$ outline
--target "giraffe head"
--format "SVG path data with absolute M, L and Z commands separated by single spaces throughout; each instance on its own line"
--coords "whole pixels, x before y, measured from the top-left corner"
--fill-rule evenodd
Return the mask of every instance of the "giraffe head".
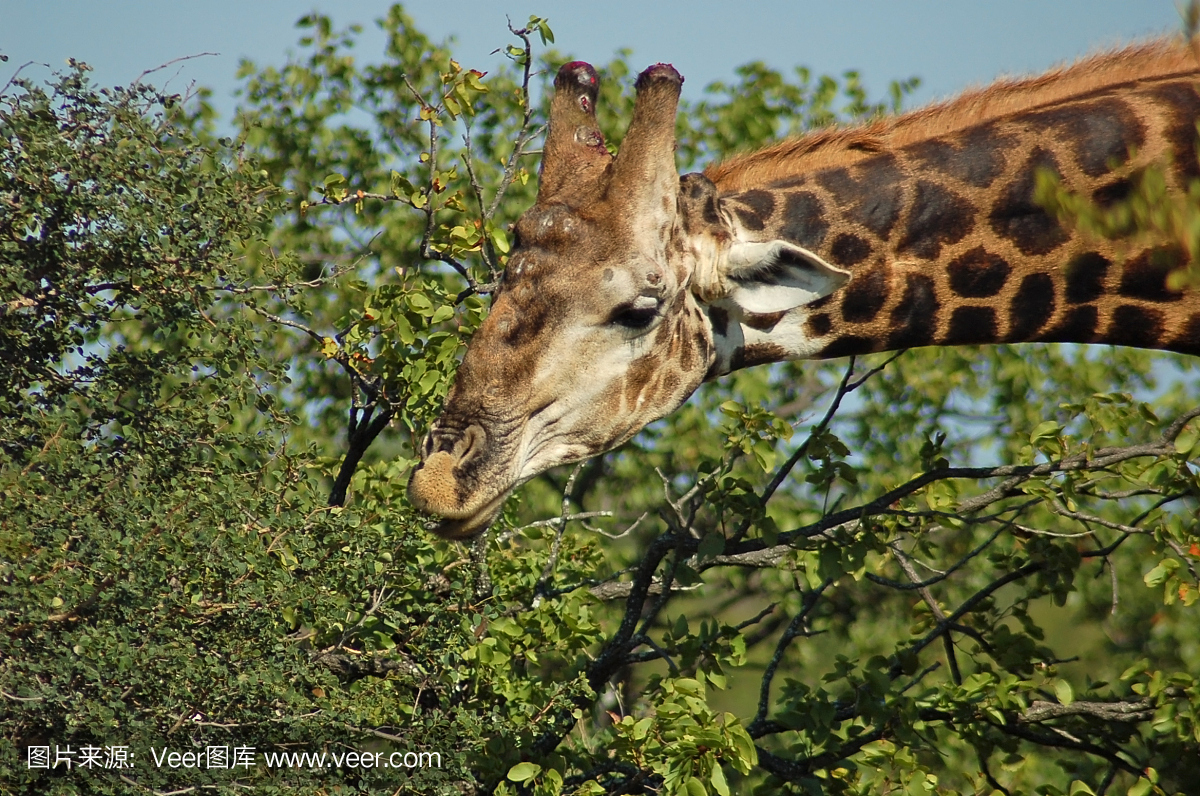
M 670 65 L 655 64 L 637 77 L 634 115 L 616 158 L 608 152 L 594 115 L 599 81 L 591 65 L 576 61 L 563 66 L 556 77 L 536 204 L 517 221 L 514 248 L 491 312 L 470 343 L 440 417 L 424 440 L 422 459 L 410 478 L 409 495 L 415 506 L 445 518 L 436 532 L 450 538 L 470 537 L 484 530 L 515 486 L 552 467 L 593 456 L 625 442 L 646 425 L 674 410 L 730 356 L 722 351 L 745 343 L 736 319 L 754 313 L 782 313 L 809 303 L 839 287 L 849 276 L 804 249 L 780 240 L 755 240 L 718 206 L 714 185 L 700 174 L 679 177 L 674 160 L 674 126 L 682 78 Z

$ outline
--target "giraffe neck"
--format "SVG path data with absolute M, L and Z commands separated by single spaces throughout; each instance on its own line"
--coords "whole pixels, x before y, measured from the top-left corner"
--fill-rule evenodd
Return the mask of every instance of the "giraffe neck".
M 746 238 L 790 240 L 853 274 L 845 288 L 786 316 L 741 319 L 745 342 L 717 371 L 785 358 L 821 358 L 919 346 L 1041 341 L 1115 344 L 1200 354 L 1200 294 L 1169 289 L 1166 276 L 1183 262 L 1177 249 L 1085 238 L 1046 213 L 1033 198 L 1039 170 L 1057 172 L 1065 187 L 1105 203 L 1125 196 L 1144 167 L 1171 164 L 1167 178 L 1174 191 L 1198 176 L 1196 119 L 1200 119 L 1200 70 L 1193 60 L 1186 75 L 1174 61 L 1163 76 L 1146 75 L 1061 96 L 967 124 L 952 113 L 951 131 L 942 133 L 928 111 L 921 112 L 927 135 L 909 133 L 904 116 L 891 127 L 892 137 L 852 131 L 805 146 L 802 141 L 776 148 L 772 157 L 804 161 L 765 168 L 760 154 L 735 168 L 721 167 L 710 172 L 722 192 L 721 207 Z

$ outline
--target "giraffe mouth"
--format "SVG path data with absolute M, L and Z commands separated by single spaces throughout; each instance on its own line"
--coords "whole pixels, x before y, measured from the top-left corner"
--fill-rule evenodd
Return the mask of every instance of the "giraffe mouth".
M 477 536 L 485 531 L 500 512 L 511 491 L 511 489 L 502 492 L 475 512 L 467 516 L 454 518 L 446 517 L 435 523 L 429 530 L 441 538 L 453 540 L 466 540 Z

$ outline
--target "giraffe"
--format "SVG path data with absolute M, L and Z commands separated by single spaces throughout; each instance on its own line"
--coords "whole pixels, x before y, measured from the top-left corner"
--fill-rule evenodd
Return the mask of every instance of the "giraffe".
M 640 73 L 632 119 L 616 157 L 609 154 L 595 119 L 598 75 L 586 62 L 567 63 L 556 75 L 536 202 L 515 224 L 515 246 L 491 311 L 467 349 L 441 415 L 425 439 L 407 491 L 414 506 L 443 518 L 435 533 L 465 539 L 485 530 L 515 486 L 549 468 L 610 450 L 680 405 L 704 381 L 743 367 L 792 359 L 826 358 L 915 347 L 1039 341 L 1113 344 L 1200 354 L 1200 292 L 1172 289 L 1166 275 L 1183 262 L 1176 247 L 1086 239 L 1046 212 L 1033 198 L 1039 171 L 1054 171 L 1067 187 L 1108 203 L 1128 194 L 1147 165 L 1166 165 L 1173 192 L 1200 175 L 1196 122 L 1200 117 L 1200 63 L 1184 45 L 1161 40 L 1093 57 L 1032 79 L 1004 81 L 922 110 L 845 129 L 821 130 L 680 178 L 674 163 L 674 121 L 683 77 L 670 65 L 657 64 Z

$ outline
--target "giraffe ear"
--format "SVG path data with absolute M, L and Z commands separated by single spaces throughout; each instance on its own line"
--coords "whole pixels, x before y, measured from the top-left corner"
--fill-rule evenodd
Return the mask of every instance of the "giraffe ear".
M 787 311 L 810 303 L 833 292 L 846 283 L 850 276 L 849 272 L 831 265 L 810 251 L 786 241 L 774 240 L 762 242 L 735 242 L 728 254 L 726 280 L 730 289 L 727 298 L 747 312 L 761 314 Z

